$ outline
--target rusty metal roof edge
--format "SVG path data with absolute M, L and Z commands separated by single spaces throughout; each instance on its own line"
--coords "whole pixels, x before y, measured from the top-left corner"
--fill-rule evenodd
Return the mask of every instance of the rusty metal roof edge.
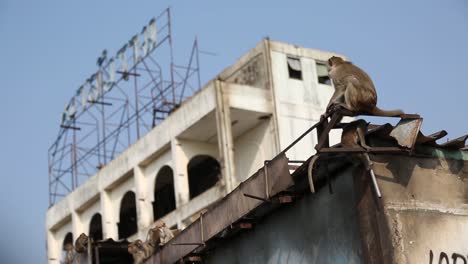
M 288 169 L 288 160 L 284 153 L 281 153 L 273 159 L 267 162 L 266 165 L 237 186 L 234 190 L 221 199 L 215 206 L 203 214 L 152 256 L 146 263 L 171 263 L 179 260 L 204 247 L 206 242 L 208 242 L 234 223 L 241 219 L 263 204 L 268 203 L 269 198 L 290 187 L 294 182 L 292 177 Z M 261 194 L 255 192 L 252 194 L 243 192 L 251 192 L 257 190 L 263 193 Z M 218 214 L 223 214 L 223 218 L 217 218 Z M 198 237 L 199 241 L 194 241 L 194 235 Z M 261 197 L 266 190 L 265 198 Z M 217 221 L 215 222 L 210 225 L 210 221 Z

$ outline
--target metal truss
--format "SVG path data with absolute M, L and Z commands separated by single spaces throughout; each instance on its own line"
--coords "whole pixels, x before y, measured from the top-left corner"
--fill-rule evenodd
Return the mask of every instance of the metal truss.
M 65 109 L 57 138 L 48 151 L 49 171 L 49 202 L 50 206 L 69 193 L 126 149 L 133 143 L 161 122 L 185 100 L 200 88 L 200 75 L 198 43 L 194 40 L 188 64 L 184 66 L 176 65 L 174 61 L 171 28 L 171 16 L 169 7 L 157 17 L 152 19 L 143 29 L 141 33 L 136 35 L 118 51 L 115 57 L 107 58 L 107 52 L 103 51 L 102 55 L 97 62 L 99 68 L 78 90 Z

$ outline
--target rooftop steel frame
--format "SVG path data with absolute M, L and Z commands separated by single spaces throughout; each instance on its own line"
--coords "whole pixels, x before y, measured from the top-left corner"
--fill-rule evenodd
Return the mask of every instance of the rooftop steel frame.
M 163 120 L 183 102 L 201 87 L 198 43 L 195 38 L 187 66 L 174 64 L 173 43 L 170 8 L 166 8 L 159 16 L 152 19 L 146 26 L 118 51 L 114 57 L 108 58 L 106 49 L 97 60 L 98 70 L 87 79 L 65 107 L 58 135 L 48 152 L 49 174 L 49 202 L 50 206 L 69 193 L 144 135 Z

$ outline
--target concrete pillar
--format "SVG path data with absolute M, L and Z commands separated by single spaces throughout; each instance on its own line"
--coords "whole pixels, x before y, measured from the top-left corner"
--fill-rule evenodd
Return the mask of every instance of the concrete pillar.
M 118 230 L 117 223 L 118 219 L 116 219 L 114 210 L 118 209 L 113 205 L 108 191 L 104 190 L 100 192 L 100 202 L 102 214 L 102 219 L 103 237 L 104 239 L 111 238 L 117 241 L 118 237 Z
M 47 233 L 47 249 L 48 263 L 51 264 L 59 264 L 60 262 L 60 257 L 61 249 L 59 244 L 52 231 L 48 230 Z
M 152 222 L 153 209 L 152 208 L 150 196 L 148 194 L 148 189 L 147 187 L 149 183 L 147 177 L 145 177 L 143 170 L 139 165 L 134 168 L 134 178 L 136 194 L 137 219 L 138 233 L 138 237 L 146 237 L 146 234 L 142 233 Z
M 71 215 L 72 221 L 72 229 L 73 239 L 76 240 L 76 239 L 81 233 L 85 233 L 88 234 L 88 228 L 85 228 L 80 216 L 76 211 L 73 211 Z
M 224 95 L 223 88 L 223 82 L 219 80 L 215 80 L 216 98 L 216 118 L 217 126 L 218 144 L 220 153 L 222 170 L 223 178 L 226 188 L 226 193 L 231 192 L 238 184 L 235 176 L 234 150 L 234 146 L 232 134 L 232 130 L 230 114 L 229 99 L 228 97 Z
M 171 153 L 173 162 L 174 184 L 176 200 L 176 206 L 177 208 L 184 204 L 188 203 L 190 198 L 189 195 L 188 172 L 187 171 L 188 157 L 184 152 L 182 148 L 181 144 L 175 137 L 171 141 Z

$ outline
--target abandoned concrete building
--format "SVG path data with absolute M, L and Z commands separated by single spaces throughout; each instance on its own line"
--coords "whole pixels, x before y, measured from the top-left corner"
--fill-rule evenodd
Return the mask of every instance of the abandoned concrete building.
M 95 241 L 110 238 L 114 240 L 126 239 L 130 241 L 138 238 L 144 240 L 153 223 L 158 219 L 163 219 L 170 227 L 182 229 L 192 224 L 201 213 L 231 192 L 241 183 L 263 166 L 265 160 L 271 159 L 314 123 L 318 122 L 334 90 L 327 74 L 326 60 L 331 56 L 338 54 L 310 49 L 268 40 L 264 40 L 216 77 L 174 111 L 167 118 L 70 193 L 49 208 L 46 219 L 48 263 L 59 263 L 63 257 L 63 246 L 77 238 L 79 234 L 86 233 Z M 317 143 L 315 134 L 309 134 L 299 144 L 287 153 L 290 160 L 306 160 L 314 153 L 313 146 Z M 339 132 L 333 132 L 330 138 L 333 143 L 339 142 Z
M 179 261 L 214 263 L 468 263 L 468 150 L 465 136 L 440 144 L 436 142 L 447 134 L 444 130 L 425 137 L 420 131 L 422 117 L 403 118 L 395 125 L 370 125 L 366 137 L 371 149 L 340 147 L 341 134 L 339 124 L 333 124 L 334 117 L 321 119 L 334 88 L 328 76 L 326 60 L 336 54 L 273 41 L 265 39 L 179 106 L 157 125 L 60 200 L 50 205 L 46 218 L 48 264 L 64 262 L 66 245 L 71 245 L 82 232 L 92 238 L 87 253 L 79 257 L 81 263 L 134 263 L 127 249 L 128 241 L 144 240 L 157 219 L 162 219 L 170 228 L 182 230 L 174 238 L 147 259 L 147 263 L 174 263 Z M 353 152 L 370 154 L 376 176 L 375 184 L 364 169 L 351 159 Z M 343 123 L 354 120 L 345 116 Z

